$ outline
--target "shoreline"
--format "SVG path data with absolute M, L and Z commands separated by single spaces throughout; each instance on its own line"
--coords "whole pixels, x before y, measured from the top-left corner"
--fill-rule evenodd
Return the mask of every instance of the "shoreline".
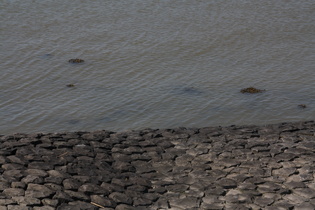
M 289 122 L 260 126 L 252 125 L 196 128 L 148 129 L 114 132 L 105 130 L 52 133 L 44 133 L 0 135 L 0 209 L 108 209 L 106 210 L 135 209 L 271 209 L 277 208 L 290 209 L 315 209 L 315 121 L 311 121 Z

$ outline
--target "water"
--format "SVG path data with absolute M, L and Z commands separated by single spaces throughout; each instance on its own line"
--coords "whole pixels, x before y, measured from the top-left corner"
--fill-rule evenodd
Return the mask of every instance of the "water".
M 219 1 L 209 0 L 181 1 L 159 0 L 108 1 L 98 0 L 92 1 L 74 0 L 70 1 L 26 0 L 0 0 L 1 18 L 1 36 L 0 135 L 19 132 L 53 132 L 102 129 L 118 131 L 130 129 L 153 128 L 165 128 L 182 126 L 191 127 L 202 127 L 216 125 L 276 123 L 286 121 L 311 120 L 315 119 L 315 26 L 315 2 L 311 0 L 292 1 L 288 0 L 266 1 Z M 266 92 L 254 95 L 240 93 L 241 89 L 250 86 L 266 90 Z M 67 62 L 71 58 L 80 58 L 86 61 L 82 64 L 75 65 Z M 302 109 L 298 108 L 298 104 L 306 104 L 308 108 Z M 75 84 L 75 87 L 67 87 L 66 84 Z

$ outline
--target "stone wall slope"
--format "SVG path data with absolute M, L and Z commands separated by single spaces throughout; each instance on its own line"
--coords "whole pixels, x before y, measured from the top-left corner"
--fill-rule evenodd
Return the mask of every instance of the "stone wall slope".
M 286 123 L 262 126 L 243 126 L 165 129 L 146 129 L 138 131 L 114 132 L 108 131 L 82 132 L 22 134 L 0 136 L 0 210 L 27 209 L 114 209 L 118 210 L 127 209 L 259 209 L 315 209 L 315 121 L 306 122 Z

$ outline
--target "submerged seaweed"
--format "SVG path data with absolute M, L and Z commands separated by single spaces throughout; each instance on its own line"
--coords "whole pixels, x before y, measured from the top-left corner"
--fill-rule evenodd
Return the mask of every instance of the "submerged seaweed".
M 255 93 L 258 93 L 263 92 L 266 90 L 257 89 L 253 87 L 247 87 L 249 88 L 245 88 L 240 91 L 242 93 L 253 93 L 251 94 Z
M 85 60 L 81 59 L 75 58 L 77 59 L 71 59 L 67 62 L 72 63 L 83 63 L 84 61 Z

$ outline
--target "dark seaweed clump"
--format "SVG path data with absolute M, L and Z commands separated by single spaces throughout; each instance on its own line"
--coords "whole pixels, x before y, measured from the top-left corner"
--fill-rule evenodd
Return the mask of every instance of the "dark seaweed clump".
M 81 59 L 75 58 L 77 59 L 71 59 L 67 62 L 72 63 L 83 63 L 84 61 L 85 60 Z
M 305 104 L 299 104 L 298 107 L 303 109 L 307 107 Z
M 263 92 L 266 90 L 258 89 L 257 89 L 253 87 L 247 87 L 249 88 L 245 88 L 240 91 L 242 93 L 252 93 L 250 94 Z

